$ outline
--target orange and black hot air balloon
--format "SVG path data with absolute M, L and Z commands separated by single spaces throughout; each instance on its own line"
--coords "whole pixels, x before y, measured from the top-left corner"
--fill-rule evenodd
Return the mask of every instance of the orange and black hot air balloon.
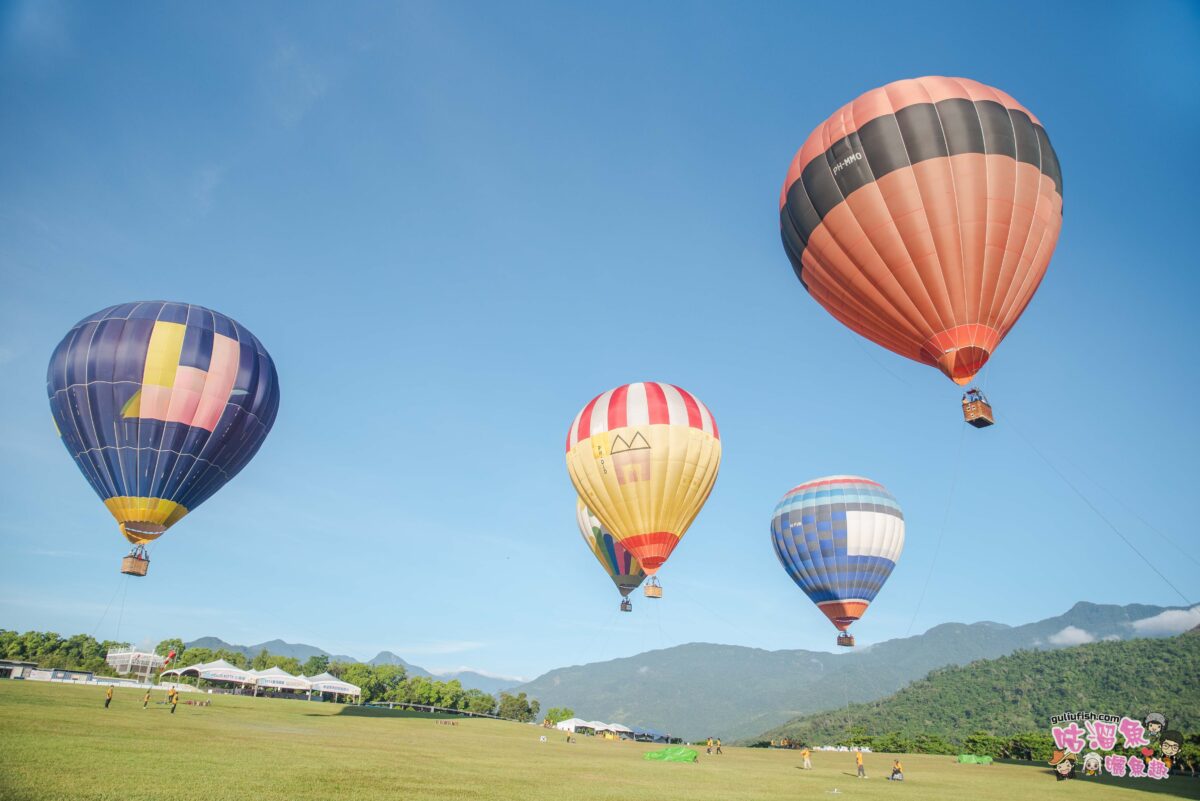
M 809 293 L 839 321 L 861 335 L 901 355 L 936 367 L 961 386 L 970 383 L 1024 310 L 1045 274 L 1062 224 L 1063 192 L 1059 161 L 1039 120 L 1005 92 L 965 78 L 926 77 L 896 82 L 863 94 L 817 127 L 791 162 L 780 200 L 782 242 L 797 275 Z

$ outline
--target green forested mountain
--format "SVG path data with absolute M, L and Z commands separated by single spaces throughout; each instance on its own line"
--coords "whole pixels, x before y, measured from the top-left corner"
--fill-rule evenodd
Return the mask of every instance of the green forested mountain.
M 1117 606 L 1080 602 L 1063 614 L 1019 626 L 990 622 L 941 624 L 919 635 L 859 646 L 839 653 L 802 650 L 770 651 L 740 646 L 694 643 L 608 661 L 555 669 L 518 688 L 548 706 L 571 707 L 581 717 L 654 728 L 687 738 L 713 736 L 748 738 L 798 716 L 882 698 L 939 668 L 1003 656 L 1020 650 L 1051 649 L 1106 639 L 1123 640 L 1169 633 L 1152 624 L 1166 616 L 1178 616 L 1182 611 L 1143 605 Z
M 963 746 L 977 732 L 1005 739 L 1027 731 L 1048 735 L 1050 717 L 1074 710 L 1141 718 L 1152 711 L 1166 715 L 1171 727 L 1192 734 L 1200 732 L 1200 629 L 1171 638 L 1100 642 L 1052 651 L 1021 651 L 1000 658 L 943 668 L 883 699 L 801 717 L 766 732 L 754 739 L 777 740 L 785 737 L 813 744 L 834 744 L 848 740 L 870 738 L 914 742 L 921 738 Z

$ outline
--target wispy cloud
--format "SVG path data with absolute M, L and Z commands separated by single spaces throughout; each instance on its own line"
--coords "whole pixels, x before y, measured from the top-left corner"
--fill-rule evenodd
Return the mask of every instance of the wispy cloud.
M 308 113 L 327 93 L 332 83 L 326 74 L 304 58 L 299 46 L 293 42 L 286 42 L 276 47 L 263 79 L 263 88 L 277 116 L 285 125 L 292 126 L 300 122 Z
M 1095 642 L 1095 636 L 1085 630 L 1072 626 L 1068 626 L 1060 631 L 1048 637 L 1049 644 L 1060 646 L 1075 646 Z
M 70 40 L 67 11 L 64 4 L 55 0 L 23 0 L 10 8 L 7 15 L 6 26 L 8 30 L 8 37 L 13 44 L 28 50 L 44 53 L 48 52 L 60 52 L 69 48 Z
M 529 680 L 525 677 L 500 674 L 469 666 L 459 666 L 457 667 L 450 667 L 428 668 L 429 672 L 437 676 L 466 672 L 471 672 L 489 678 L 500 680 L 518 682 L 524 683 Z
M 1200 605 L 1184 610 L 1168 610 L 1154 616 L 1133 622 L 1132 626 L 1135 632 L 1142 636 L 1172 636 L 1194 628 L 1200 624 Z
M 224 179 L 226 167 L 218 165 L 208 165 L 197 170 L 192 179 L 192 196 L 200 212 L 205 214 L 212 208 L 215 196 Z
M 441 655 L 459 653 L 476 650 L 483 647 L 485 643 L 475 641 L 457 640 L 449 640 L 445 641 L 437 641 L 420 644 L 409 644 L 387 649 L 406 658 L 410 655 Z

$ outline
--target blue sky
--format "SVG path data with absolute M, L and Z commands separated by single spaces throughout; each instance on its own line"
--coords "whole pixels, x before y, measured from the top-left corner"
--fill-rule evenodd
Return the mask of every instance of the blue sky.
M 216 635 L 241 644 L 279 637 L 367 658 L 386 648 L 430 669 L 467 666 L 515 676 L 692 641 L 831 650 L 835 632 L 776 564 L 767 528 L 777 499 L 799 481 L 834 473 L 864 474 L 886 484 L 905 509 L 909 539 L 899 567 L 855 633 L 869 643 L 952 620 L 1019 623 L 1059 613 L 1075 602 L 1184 604 L 1035 454 L 1030 440 L 1193 602 L 1200 600 L 1194 503 L 1197 478 L 1195 230 L 1200 188 L 1200 12 L 1191 4 L 903 4 L 454 4 L 123 5 L 5 3 L 0 20 L 0 382 L 0 625 L 146 641 Z M 963 75 L 1006 89 L 1042 119 L 1064 166 L 1064 231 L 1043 287 L 984 375 L 1001 423 L 988 431 L 962 430 L 957 388 L 939 374 L 858 339 L 828 316 L 797 283 L 779 242 L 777 197 L 790 159 L 814 125 L 859 93 L 892 80 L 928 74 Z M 79 317 L 116 302 L 158 298 L 205 304 L 243 321 L 274 355 L 282 379 L 282 411 L 264 447 L 246 471 L 159 541 L 149 579 L 119 583 L 123 540 L 53 433 L 44 390 L 45 365 L 56 342 Z M 578 537 L 562 447 L 569 420 L 595 393 L 636 379 L 676 382 L 707 402 L 721 428 L 725 461 L 710 501 L 661 575 L 667 596 L 620 616 L 615 592 Z

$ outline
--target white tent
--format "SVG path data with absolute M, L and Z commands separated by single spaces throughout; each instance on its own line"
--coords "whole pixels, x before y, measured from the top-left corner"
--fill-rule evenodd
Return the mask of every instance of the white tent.
M 556 728 L 564 731 L 575 732 L 583 728 L 593 728 L 593 724 L 578 718 L 572 718 L 562 721 L 556 724 Z
M 361 687 L 342 681 L 326 672 L 306 679 L 314 692 L 330 693 L 344 695 L 361 696 Z
M 162 676 L 171 675 L 183 676 L 188 675 L 193 675 L 206 680 L 235 683 L 249 685 L 255 683 L 251 672 L 242 670 L 222 659 L 211 662 L 162 671 Z
M 598 721 L 582 722 L 582 727 L 590 728 L 594 731 L 598 732 L 609 728 L 609 725 L 603 722 Z
M 632 734 L 634 730 L 621 724 L 614 724 L 616 723 L 607 725 L 608 730 L 621 734 Z
M 250 673 L 257 687 L 306 691 L 310 689 L 310 684 L 305 678 L 294 676 L 278 667 L 273 667 L 262 671 L 251 671 Z

